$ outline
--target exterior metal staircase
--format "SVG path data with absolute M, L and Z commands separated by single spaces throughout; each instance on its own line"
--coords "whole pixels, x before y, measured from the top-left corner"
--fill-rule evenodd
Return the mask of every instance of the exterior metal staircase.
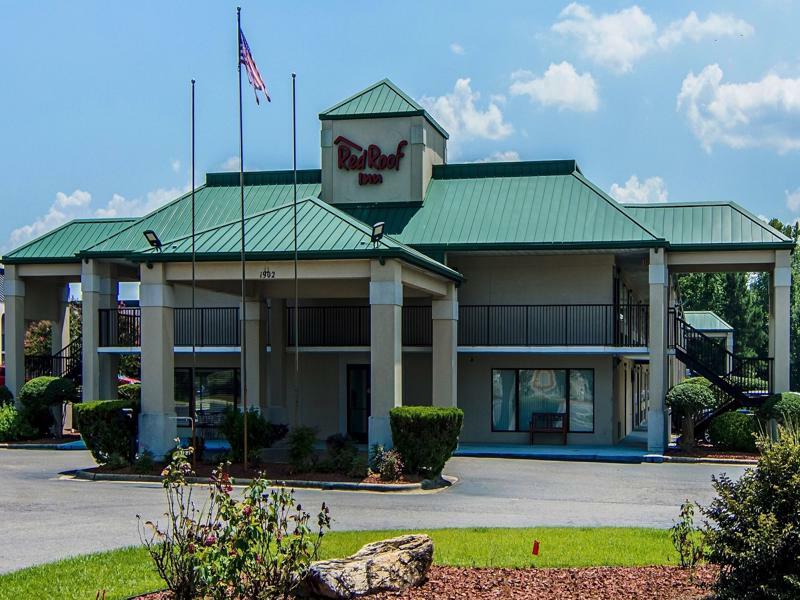
M 717 408 L 707 411 L 699 417 L 695 424 L 695 436 L 702 436 L 713 418 L 723 413 L 743 407 L 752 407 L 761 405 L 772 392 L 773 359 L 764 357 L 743 357 L 730 352 L 722 341 L 707 336 L 693 327 L 683 319 L 681 314 L 670 309 L 670 345 L 674 348 L 676 358 L 694 372 L 708 379 L 712 384 L 712 392 L 716 394 L 719 400 Z
M 82 341 L 79 337 L 53 355 L 34 355 L 25 357 L 25 377 L 26 381 L 35 377 L 46 376 L 64 377 L 72 380 L 76 386 L 80 386 L 82 382 Z

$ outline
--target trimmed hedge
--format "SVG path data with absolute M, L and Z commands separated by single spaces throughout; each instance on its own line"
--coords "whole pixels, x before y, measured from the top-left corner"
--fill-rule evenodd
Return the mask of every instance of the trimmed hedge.
M 0 407 L 9 404 L 13 404 L 13 395 L 9 389 L 3 384 L 0 388 Z
M 666 405 L 673 409 L 677 413 L 682 416 L 689 416 L 693 417 L 701 409 L 713 406 L 715 399 L 711 391 L 705 385 L 694 383 L 683 382 L 676 385 L 670 389 L 666 396 Z
M 130 384 L 123 384 L 118 387 L 118 395 L 120 399 L 132 402 L 140 402 L 141 398 L 141 384 L 132 383 Z
M 22 414 L 32 426 L 44 437 L 56 423 L 51 407 L 59 407 L 66 402 L 75 402 L 77 398 L 77 392 L 74 384 L 70 379 L 46 376 L 31 379 L 20 388 L 18 399 L 22 407 Z
M 36 438 L 37 432 L 16 409 L 13 404 L 0 404 L 0 442 L 4 443 Z
M 784 392 L 771 395 L 767 400 L 759 409 L 759 417 L 766 420 L 775 418 L 780 424 L 790 420 L 795 426 L 800 426 L 800 393 L 794 392 Z
M 136 450 L 135 443 L 137 438 L 139 403 L 122 400 L 112 400 L 108 401 L 96 401 L 77 404 L 73 406 L 74 415 L 78 429 L 86 445 L 98 463 L 104 464 L 112 460 L 123 460 L 131 464 L 135 457 Z M 132 416 L 123 409 L 133 409 Z
M 757 448 L 754 434 L 758 432 L 757 421 L 754 415 L 732 411 L 720 415 L 714 418 L 709 425 L 708 433 L 711 442 L 717 449 L 749 452 L 755 452 Z
M 464 412 L 460 409 L 453 408 L 422 406 L 404 406 L 393 408 L 390 412 L 390 422 L 394 446 L 400 453 L 404 462 L 406 472 L 431 477 L 439 476 L 458 445 L 458 437 L 462 429 Z

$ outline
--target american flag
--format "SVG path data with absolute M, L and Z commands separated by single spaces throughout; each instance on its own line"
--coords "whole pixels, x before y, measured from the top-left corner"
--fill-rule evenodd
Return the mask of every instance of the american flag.
M 249 46 L 243 32 L 240 27 L 239 31 L 240 49 L 240 63 L 245 67 L 250 84 L 253 86 L 257 104 L 260 104 L 258 94 L 258 90 L 262 91 L 268 102 L 271 102 L 266 86 L 253 59 Z

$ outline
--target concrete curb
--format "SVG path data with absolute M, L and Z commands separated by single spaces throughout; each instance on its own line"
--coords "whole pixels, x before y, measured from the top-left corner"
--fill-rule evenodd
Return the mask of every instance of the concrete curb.
M 556 461 L 585 462 L 620 463 L 627 464 L 638 464 L 644 462 L 660 462 L 662 461 L 654 460 L 657 456 L 649 455 L 640 456 L 636 455 L 615 455 L 556 453 L 533 455 L 525 455 L 512 452 L 505 452 L 501 451 L 488 453 L 486 452 L 464 450 L 455 452 L 454 457 L 490 458 Z
M 758 464 L 756 459 L 743 459 L 723 458 L 689 457 L 664 455 L 662 458 L 664 462 L 668 462 L 684 464 L 712 464 L 735 465 L 741 465 L 745 466 Z
M 446 476 L 438 480 L 424 480 L 418 483 L 398 484 L 382 484 L 347 482 L 336 482 L 301 480 L 270 480 L 274 487 L 289 487 L 299 489 L 312 489 L 350 491 L 361 491 L 391 493 L 397 492 L 444 490 L 458 481 L 455 477 Z M 92 481 L 132 482 L 140 482 L 161 483 L 161 476 L 149 475 L 103 473 L 90 472 L 86 470 L 78 470 L 71 473 L 77 479 Z M 209 478 L 201 477 L 187 478 L 187 482 L 195 484 L 210 483 Z M 235 485 L 248 485 L 253 479 L 241 478 L 234 478 Z
M 87 448 L 83 440 L 74 440 L 76 441 L 57 444 L 38 443 L 36 444 L 27 444 L 23 442 L 0 443 L 0 449 L 23 450 L 61 450 L 65 451 L 82 450 L 86 450 Z

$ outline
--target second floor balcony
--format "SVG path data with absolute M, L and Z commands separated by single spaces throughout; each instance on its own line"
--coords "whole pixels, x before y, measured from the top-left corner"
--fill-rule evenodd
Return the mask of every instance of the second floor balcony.
M 567 304 L 563 305 L 463 305 L 459 306 L 458 347 L 593 347 L 642 348 L 648 345 L 648 306 L 643 304 Z M 370 347 L 370 308 L 367 304 L 341 306 L 302 306 L 297 310 L 290 306 L 286 310 L 286 337 L 288 346 L 295 347 L 295 318 L 299 315 L 297 326 L 300 347 Z M 239 347 L 240 326 L 238 308 L 196 308 L 195 344 L 200 347 Z M 133 348 L 140 346 L 141 311 L 138 307 L 100 310 L 100 347 Z M 430 347 L 432 342 L 431 306 L 427 305 L 407 305 L 402 308 L 402 345 L 409 347 Z M 192 346 L 192 308 L 175 308 L 175 347 Z

